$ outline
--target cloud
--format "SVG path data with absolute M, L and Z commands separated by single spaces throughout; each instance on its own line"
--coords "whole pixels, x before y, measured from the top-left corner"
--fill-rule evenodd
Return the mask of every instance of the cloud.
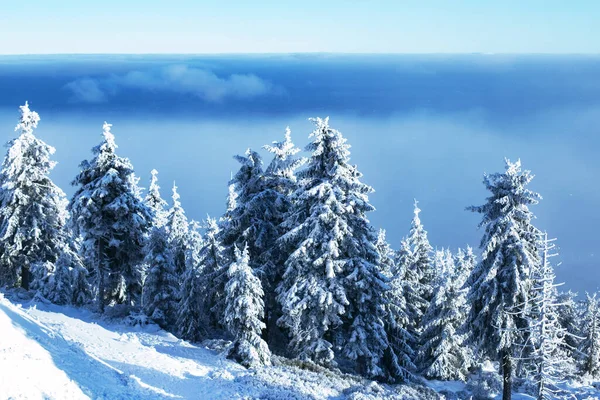
M 94 103 L 92 104 L 103 103 L 107 101 L 107 94 L 101 89 L 98 81 L 90 78 L 85 78 L 73 81 L 64 86 L 64 87 L 73 93 L 69 101 L 75 102 Z
M 155 70 L 132 71 L 122 75 L 112 75 L 108 77 L 99 79 L 83 78 L 68 83 L 65 88 L 71 91 L 73 100 L 86 103 L 96 103 L 105 102 L 111 96 L 115 96 L 121 89 L 134 89 L 149 92 L 156 92 L 175 93 L 191 95 L 207 101 L 216 103 L 225 101 L 227 99 L 248 99 L 276 92 L 275 87 L 270 83 L 252 74 L 233 74 L 227 77 L 220 77 L 210 70 L 197 68 L 191 68 L 185 65 L 174 65 Z

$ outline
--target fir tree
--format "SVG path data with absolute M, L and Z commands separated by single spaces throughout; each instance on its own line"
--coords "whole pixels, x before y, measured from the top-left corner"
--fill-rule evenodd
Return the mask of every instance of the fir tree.
M 68 242 L 68 233 L 65 227 L 67 219 L 65 193 L 52 182 L 48 175 L 57 163 L 50 159 L 56 150 L 34 136 L 33 131 L 37 126 L 40 118 L 37 113 L 30 110 L 27 101 L 24 106 L 20 106 L 21 118 L 14 131 L 19 131 L 19 136 L 7 144 L 8 150 L 0 172 L 0 286 L 20 286 L 28 290 L 32 279 L 31 270 L 34 266 L 51 265 L 57 261 Z M 42 283 L 33 282 L 33 286 L 39 287 Z M 37 274 L 43 280 L 47 274 Z
M 389 288 L 385 293 L 384 308 L 386 314 L 384 320 L 389 346 L 385 352 L 383 362 L 390 372 L 391 378 L 401 381 L 406 381 L 414 379 L 413 373 L 416 369 L 413 360 L 415 352 L 411 346 L 416 341 L 407 329 L 410 319 L 410 315 L 404 294 L 403 272 L 401 266 L 394 262 L 395 254 L 385 239 L 385 230 L 380 230 L 376 246 L 379 252 L 381 259 L 380 263 L 383 274 L 387 277 Z
M 584 356 L 582 371 L 589 376 L 594 378 L 600 376 L 600 313 L 597 296 L 594 292 L 593 296 L 587 295 L 585 312 L 583 316 L 583 321 L 584 325 L 583 332 L 584 338 L 581 342 L 580 351 Z
M 159 227 L 163 226 L 166 222 L 167 217 L 167 213 L 166 209 L 168 205 L 166 201 L 161 197 L 160 192 L 160 187 L 158 184 L 158 172 L 155 168 L 151 172 L 151 182 L 146 197 L 144 198 L 144 202 L 149 208 L 153 214 L 153 226 Z
M 142 308 L 145 314 L 151 318 L 158 324 L 165 329 L 169 329 L 174 324 L 177 312 L 178 290 L 178 282 L 175 273 L 175 265 L 171 249 L 168 242 L 166 230 L 164 227 L 156 227 L 152 229 L 149 240 L 146 247 L 146 253 L 145 262 L 148 267 L 147 276 L 144 283 L 142 298 Z
M 539 243 L 540 231 L 532 225 L 533 215 L 527 206 L 538 203 L 541 196 L 525 188 L 533 178 L 529 171 L 521 171 L 520 161 L 513 163 L 506 159 L 506 172 L 484 176 L 484 184 L 491 193 L 485 205 L 467 208 L 483 215 L 480 227 L 485 227 L 485 232 L 481 242 L 482 259 L 470 275 L 468 301 L 472 305 L 469 320 L 471 336 L 477 344 L 483 355 L 495 359 L 500 359 L 503 373 L 503 400 L 511 399 L 514 350 L 523 343 L 523 337 L 518 333 L 528 325 L 524 314 L 531 285 L 529 277 L 539 261 Z
M 81 254 L 89 270 L 93 270 L 94 288 L 100 310 L 104 310 L 104 306 L 118 303 L 137 304 L 140 300 L 143 277 L 141 263 L 143 259 L 143 250 L 152 217 L 151 213 L 139 195 L 139 190 L 132 166 L 128 159 L 117 156 L 115 152 L 117 146 L 110 130 L 111 125 L 106 123 L 103 127 L 103 141 L 92 150 L 94 157 L 81 163 L 81 171 L 72 183 L 78 187 L 68 207 L 73 217 L 71 221 L 74 233 L 82 238 Z
M 235 247 L 235 255 L 236 261 L 229 266 L 228 273 L 229 279 L 225 288 L 225 312 L 223 318 L 223 323 L 234 338 L 234 342 L 230 351 L 229 356 L 248 368 L 265 365 L 270 365 L 270 352 L 267 345 L 261 338 L 261 332 L 265 326 L 262 320 L 264 313 L 263 292 L 260 281 L 254 274 L 249 265 L 248 250 L 246 246 L 242 253 Z
M 461 247 L 457 251 L 453 261 L 456 269 L 455 278 L 459 280 L 459 288 L 464 288 L 471 274 L 477 263 L 477 260 L 472 248 L 468 245 L 465 251 Z
M 380 312 L 383 299 L 380 289 L 385 287 L 377 270 L 379 255 L 375 247 L 376 235 L 365 214 L 375 209 L 368 203 L 368 195 L 373 189 L 359 181 L 361 176 L 356 167 L 349 164 L 349 147 L 340 132 L 330 128 L 327 120 L 315 119 L 316 129 L 311 135 L 313 140 L 306 149 L 313 153 L 306 168 L 298 173 L 301 184 L 293 197 L 294 206 L 283 226 L 289 230 L 281 239 L 290 254 L 285 263 L 285 272 L 278 288 L 278 300 L 282 306 L 282 316 L 279 320 L 280 326 L 287 328 L 291 338 L 290 346 L 300 358 L 324 365 L 333 365 L 334 354 L 333 349 L 334 331 L 345 322 L 344 313 L 348 315 L 347 324 L 348 333 L 334 332 L 340 336 L 346 355 L 357 360 L 359 369 L 370 375 L 380 373 L 373 366 L 378 364 L 384 350 L 388 347 Z
M 577 358 L 577 351 L 583 338 L 581 334 L 581 328 L 583 324 L 581 317 L 581 313 L 576 300 L 577 294 L 569 290 L 565 292 L 558 292 L 556 301 L 558 305 L 557 310 L 559 322 L 565 333 L 564 350 L 574 363 Z
M 193 341 L 199 341 L 206 336 L 209 319 L 207 316 L 210 312 L 210 308 L 205 306 L 206 294 L 206 287 L 202 287 L 201 283 L 204 270 L 201 257 L 204 244 L 201 236 L 199 232 L 199 224 L 195 221 L 191 221 L 186 256 L 186 270 L 183 279 L 181 294 L 181 298 L 178 309 L 177 327 L 180 334 L 183 338 Z
M 466 314 L 466 291 L 462 289 L 461 276 L 454 263 L 452 255 L 449 251 L 439 251 L 436 257 L 443 273 L 438 275 L 438 282 L 434 295 L 427 312 L 424 316 L 423 321 L 424 329 L 420 338 L 422 344 L 418 353 L 417 360 L 421 373 L 429 379 L 452 380 L 466 380 L 467 374 L 472 361 L 472 356 L 464 341 L 464 335 L 460 333 Z
M 417 320 L 422 317 L 422 310 L 427 304 L 426 300 L 421 297 L 421 292 L 418 285 L 419 278 L 416 270 L 412 266 L 414 265 L 412 253 L 407 239 L 403 238 L 400 244 L 400 249 L 397 251 L 395 261 L 398 271 L 401 276 L 398 280 L 397 285 L 401 286 L 407 317 L 407 324 L 404 326 L 410 337 L 409 346 L 415 349 L 418 345 L 419 326 L 417 324 Z M 413 350 L 413 356 L 417 354 Z
M 564 342 L 566 331 L 560 324 L 558 313 L 558 304 L 556 300 L 556 286 L 554 282 L 555 276 L 549 259 L 557 254 L 551 252 L 555 246 L 544 233 L 541 265 L 533 272 L 533 295 L 531 301 L 530 314 L 532 318 L 529 324 L 528 336 L 533 348 L 530 359 L 533 368 L 531 372 L 534 381 L 537 385 L 537 391 L 536 396 L 538 400 L 547 400 L 554 399 L 559 391 L 557 385 L 564 378 L 568 365 L 567 356 L 564 350 Z
M 219 328 L 225 307 L 225 301 L 224 297 L 225 289 L 225 285 L 228 279 L 227 276 L 228 260 L 225 255 L 225 250 L 220 241 L 221 233 L 219 225 L 215 219 L 208 217 L 206 222 L 205 241 L 199 253 L 199 259 L 198 263 L 200 271 L 199 274 L 198 291 L 200 294 L 198 306 L 205 317 L 206 324 L 212 328 Z
M 185 271 L 185 257 L 189 232 L 188 220 L 179 200 L 180 196 L 177 191 L 177 187 L 174 183 L 173 188 L 173 194 L 172 196 L 173 204 L 166 218 L 166 224 L 169 244 L 175 265 L 175 273 L 177 277 L 181 277 Z
M 298 187 L 295 172 L 306 160 L 295 156 L 301 150 L 295 146 L 291 139 L 291 131 L 287 127 L 284 140 L 280 142 L 275 141 L 270 145 L 263 146 L 266 150 L 273 154 L 273 158 L 264 173 L 260 190 L 253 201 L 261 205 L 264 212 L 258 214 L 261 218 L 262 227 L 258 245 L 260 253 L 257 257 L 258 268 L 262 273 L 262 282 L 265 293 L 265 338 L 270 345 L 273 341 L 274 332 L 277 328 L 276 321 L 281 315 L 279 304 L 276 300 L 276 288 L 282 278 L 284 272 L 283 267 L 286 257 L 285 249 L 276 242 L 286 232 L 282 224 L 292 207 L 291 196 Z
M 40 295 L 54 304 L 65 305 L 69 304 L 78 305 L 83 305 L 91 300 L 91 290 L 87 278 L 87 271 L 76 254 L 70 249 L 64 249 L 55 263 L 46 262 L 33 264 L 32 273 L 34 277 L 32 284 L 32 289 L 36 290 Z
M 427 234 L 421 222 L 419 215 L 421 211 L 418 207 L 418 203 L 415 199 L 414 208 L 414 214 L 409 235 L 407 241 L 410 248 L 410 263 L 407 267 L 406 274 L 406 279 L 414 292 L 415 308 L 412 330 L 417 336 L 420 332 L 423 315 L 426 313 L 433 296 L 433 286 L 435 274 L 432 257 L 433 250 L 428 240 Z

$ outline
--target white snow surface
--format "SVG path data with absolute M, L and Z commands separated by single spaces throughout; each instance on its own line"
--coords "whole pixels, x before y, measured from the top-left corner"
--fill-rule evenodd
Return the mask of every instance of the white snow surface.
M 428 382 L 429 387 L 450 396 L 437 395 L 431 390 L 402 385 L 390 386 L 326 370 L 312 371 L 295 366 L 291 361 L 275 357 L 273 366 L 248 370 L 215 351 L 179 339 L 154 325 L 134 326 L 109 321 L 85 309 L 28 301 L 10 301 L 0 293 L 0 399 L 98 399 L 109 400 L 132 399 L 352 399 L 360 400 L 375 399 L 440 399 L 467 398 L 464 383 L 432 381 Z M 599 399 L 598 392 L 589 387 L 571 386 L 578 399 Z M 514 400 L 533 399 L 529 396 L 515 394 Z
M 248 370 L 214 351 L 183 341 L 153 325 L 131 326 L 106 321 L 87 310 L 42 303 L 13 303 L 0 294 L 0 399 L 104 399 L 108 400 L 131 399 L 340 399 L 348 398 L 365 399 L 393 398 L 400 399 L 415 399 L 420 397 L 413 388 L 382 385 L 354 377 L 328 372 L 312 372 L 279 362 L 275 366 Z

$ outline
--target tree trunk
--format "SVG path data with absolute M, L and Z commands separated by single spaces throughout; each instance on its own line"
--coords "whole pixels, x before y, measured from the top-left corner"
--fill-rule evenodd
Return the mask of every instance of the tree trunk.
M 105 294 L 104 291 L 105 287 L 104 264 L 104 244 L 102 238 L 98 243 L 97 265 L 98 281 L 98 304 L 99 312 L 104 313 L 104 298 Z
M 510 354 L 507 350 L 504 350 L 502 354 L 502 362 L 501 360 L 502 365 L 503 383 L 503 395 L 502 400 L 511 400 L 512 392 L 512 360 Z
M 269 339 L 270 327 L 270 316 L 268 304 L 265 304 L 264 313 L 265 329 L 263 329 L 262 334 L 262 338 L 266 343 L 270 343 Z
M 21 287 L 26 290 L 29 290 L 30 277 L 29 268 L 27 267 L 22 267 L 21 270 Z

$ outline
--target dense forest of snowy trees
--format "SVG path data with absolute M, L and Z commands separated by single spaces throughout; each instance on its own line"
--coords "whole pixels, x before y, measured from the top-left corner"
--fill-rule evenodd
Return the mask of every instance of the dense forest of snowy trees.
M 70 201 L 50 178 L 54 149 L 33 135 L 40 119 L 25 103 L 16 130 L 19 136 L 10 141 L 0 172 L 0 287 L 27 289 L 52 302 L 90 307 L 101 313 L 116 307 L 145 316 L 165 329 L 187 340 L 231 339 L 229 356 L 248 368 L 270 364 L 273 354 L 396 383 L 425 379 L 464 380 L 485 361 L 495 362 L 502 377 L 504 399 L 510 399 L 513 384 L 529 382 L 537 399 L 557 398 L 559 381 L 578 376 L 600 377 L 600 305 L 595 293 L 581 300 L 555 283 L 552 261 L 554 244 L 535 224 L 531 209 L 542 197 L 526 187 L 534 177 L 517 162 L 506 161 L 506 171 L 483 176 L 489 196 L 483 205 L 467 208 L 482 215 L 483 236 L 477 256 L 472 248 L 436 250 L 429 241 L 416 200 L 412 224 L 396 250 L 369 222 L 371 187 L 362 182 L 362 174 L 350 161 L 350 148 L 341 132 L 330 127 L 328 119 L 314 118 L 315 130 L 311 133 L 307 160 L 299 156 L 288 129 L 282 139 L 264 147 L 273 157 L 265 169 L 260 153 L 250 150 L 235 159 L 241 164 L 231 179 L 224 214 L 218 219 L 208 217 L 202 224 L 188 220 L 174 185 L 171 206 L 161 197 L 156 169 L 145 195 L 129 159 L 117 155 L 117 146 L 110 124 L 104 123 L 101 143 L 92 149 L 92 159 L 83 161 L 73 183 L 76 189 Z

